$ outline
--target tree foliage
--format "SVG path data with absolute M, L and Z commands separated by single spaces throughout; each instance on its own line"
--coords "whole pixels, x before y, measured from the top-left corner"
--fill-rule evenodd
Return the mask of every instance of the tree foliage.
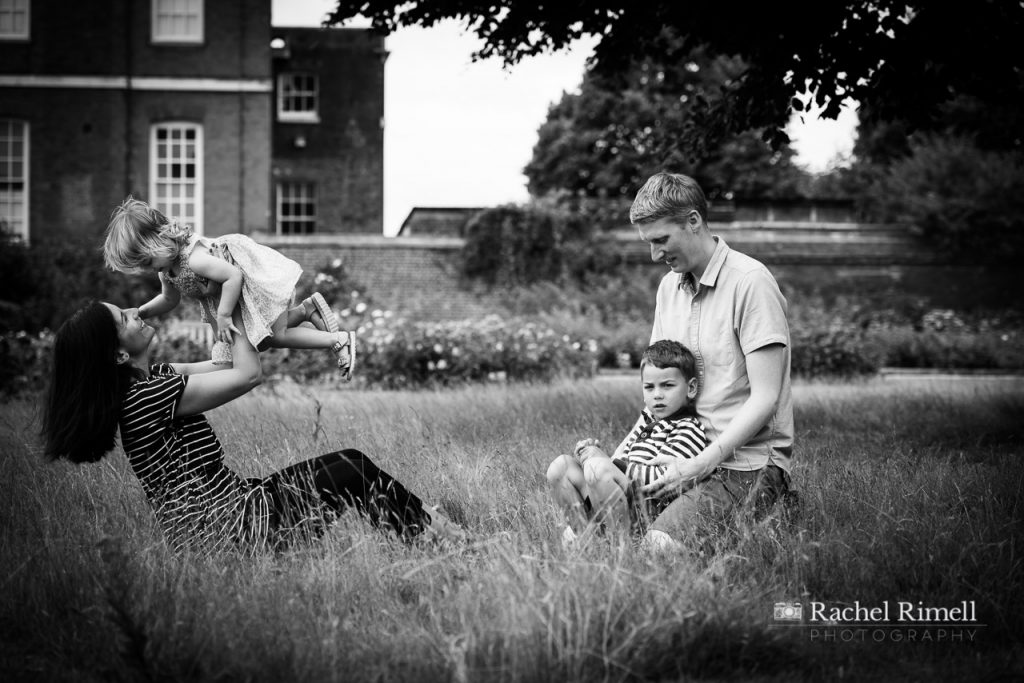
M 1019 189 L 1024 186 L 1024 161 L 1014 152 L 981 149 L 972 139 L 926 134 L 911 136 L 908 155 L 885 166 L 876 166 L 874 173 L 868 176 L 869 184 L 860 192 L 860 199 L 874 220 L 908 222 L 937 248 L 961 261 L 979 261 L 1017 263 L 1024 254 L 1024 197 Z
M 694 130 L 719 140 L 732 132 L 761 128 L 777 147 L 788 139 L 784 130 L 791 111 L 805 111 L 812 97 L 826 118 L 835 118 L 847 97 L 867 106 L 872 115 L 884 120 L 902 119 L 911 129 L 932 129 L 940 109 L 959 96 L 1009 105 L 1017 101 L 1024 82 L 1024 6 L 1014 0 L 980 0 L 976 2 L 930 2 L 926 0 L 797 0 L 781 3 L 749 3 L 724 0 L 650 0 L 643 2 L 608 0 L 536 3 L 490 0 L 340 0 L 326 22 L 335 25 L 361 14 L 377 29 L 388 33 L 400 26 L 430 26 L 446 18 L 462 21 L 484 41 L 477 58 L 497 56 L 512 64 L 527 56 L 563 48 L 580 36 L 598 36 L 593 65 L 605 75 L 626 72 L 633 61 L 652 56 L 680 62 L 693 48 L 706 45 L 712 55 L 737 55 L 747 68 L 725 88 L 725 96 L 695 109 Z M 651 27 L 664 27 L 682 39 L 675 51 L 666 53 L 662 30 Z
M 680 141 L 703 135 L 694 129 L 694 107 L 721 98 L 720 87 L 736 78 L 746 67 L 735 57 L 709 57 L 704 49 L 696 48 L 683 60 L 664 64 L 650 58 L 634 63 L 629 70 L 614 77 L 590 70 L 585 74 L 579 94 L 567 93 L 549 111 L 547 120 L 541 126 L 532 159 L 525 170 L 531 194 L 538 196 L 562 189 L 576 196 L 595 197 L 633 196 L 645 179 L 655 172 L 667 168 L 695 176 L 712 200 L 723 196 L 800 196 L 808 178 L 792 164 L 793 151 L 788 145 L 773 151 L 754 130 L 734 135 L 720 141 L 705 140 L 701 154 L 685 147 Z

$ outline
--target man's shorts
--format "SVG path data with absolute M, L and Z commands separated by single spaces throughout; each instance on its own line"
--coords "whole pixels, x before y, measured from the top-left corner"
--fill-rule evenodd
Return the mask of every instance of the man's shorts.
M 761 470 L 745 471 L 717 468 L 710 477 L 677 497 L 661 510 L 647 528 L 664 532 L 676 540 L 684 543 L 705 540 L 709 534 L 720 533 L 733 515 L 740 510 L 750 511 L 755 519 L 764 515 L 789 490 L 789 475 L 776 465 L 770 464 Z

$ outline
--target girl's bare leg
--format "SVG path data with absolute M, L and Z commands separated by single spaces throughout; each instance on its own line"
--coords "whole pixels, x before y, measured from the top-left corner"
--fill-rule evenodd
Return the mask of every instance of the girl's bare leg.
M 308 319 L 308 313 L 303 305 L 300 304 L 287 310 L 284 315 L 285 316 L 284 327 L 289 328 L 296 327 Z M 275 335 L 277 332 L 275 328 Z
M 267 340 L 269 347 L 274 348 L 309 349 L 330 349 L 339 339 L 339 334 L 310 328 L 298 326 L 299 327 L 285 327 L 279 331 L 275 328 L 274 335 Z

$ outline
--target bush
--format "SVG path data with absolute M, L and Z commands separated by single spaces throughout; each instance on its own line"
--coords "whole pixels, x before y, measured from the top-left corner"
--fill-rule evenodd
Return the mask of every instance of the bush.
M 981 150 L 969 139 L 934 136 L 911 138 L 910 155 L 892 163 L 865 191 L 859 203 L 871 208 L 877 220 L 908 222 L 934 245 L 959 262 L 966 258 L 976 261 L 997 261 L 1014 264 L 1024 253 L 1024 195 L 1019 191 L 1024 184 L 1024 163 L 1019 153 Z
M 907 326 L 873 330 L 870 335 L 873 345 L 881 350 L 881 364 L 895 367 L 948 369 L 953 368 L 982 369 L 1024 369 L 1024 352 L 1020 332 L 986 333 L 964 330 L 959 331 L 917 330 Z
M 850 377 L 871 374 L 877 371 L 879 366 L 877 350 L 867 343 L 862 332 L 848 327 L 843 327 L 838 329 L 812 330 L 791 330 L 791 371 L 795 376 L 812 377 Z
M 588 220 L 591 214 L 572 210 L 553 199 L 524 205 L 505 205 L 479 212 L 466 226 L 466 240 L 462 254 L 462 274 L 493 286 L 514 287 L 527 286 L 542 281 L 578 281 L 590 273 L 603 272 L 616 268 L 623 262 L 618 246 L 597 238 L 599 225 Z
M 9 397 L 22 393 L 40 389 L 46 386 L 48 379 L 46 375 L 53 342 L 53 335 L 46 331 L 39 334 L 30 334 L 23 332 L 12 333 L 8 332 L 0 334 L 0 396 Z
M 361 330 L 359 376 L 368 384 L 388 388 L 448 386 L 470 382 L 489 381 L 549 381 L 557 378 L 591 376 L 596 368 L 596 344 L 591 340 L 574 339 L 567 334 L 559 334 L 549 326 L 517 318 L 506 319 L 493 315 L 477 320 L 436 323 L 411 323 L 382 315 L 372 318 Z
M 113 273 L 104 266 L 97 239 L 69 235 L 58 241 L 40 240 L 28 245 L 18 238 L 0 237 L 0 332 L 22 331 L 34 334 L 46 329 L 55 329 L 88 298 L 109 301 L 123 306 L 140 304 L 159 292 L 159 283 L 155 277 L 145 278 Z

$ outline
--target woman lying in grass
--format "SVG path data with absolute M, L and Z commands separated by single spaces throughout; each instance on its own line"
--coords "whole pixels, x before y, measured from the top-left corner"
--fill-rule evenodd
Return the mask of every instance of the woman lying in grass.
M 263 478 L 243 478 L 225 465 L 222 446 L 203 412 L 220 406 L 252 390 L 263 379 L 259 356 L 244 333 L 233 336 L 233 365 L 217 365 L 211 362 L 150 364 L 150 346 L 155 334 L 134 309 L 121 309 L 109 303 L 91 302 L 68 319 L 56 333 L 51 381 L 46 401 L 43 428 L 46 456 L 79 463 L 98 461 L 114 447 L 118 429 L 122 447 L 173 549 L 210 549 L 234 546 L 247 550 L 280 547 L 297 538 L 321 534 L 327 521 L 351 506 L 368 517 L 372 523 L 409 541 L 423 534 L 454 540 L 464 539 L 464 532 L 433 508 L 426 509 L 419 498 L 358 450 L 346 449 L 299 462 Z M 236 307 L 234 325 L 244 328 Z

